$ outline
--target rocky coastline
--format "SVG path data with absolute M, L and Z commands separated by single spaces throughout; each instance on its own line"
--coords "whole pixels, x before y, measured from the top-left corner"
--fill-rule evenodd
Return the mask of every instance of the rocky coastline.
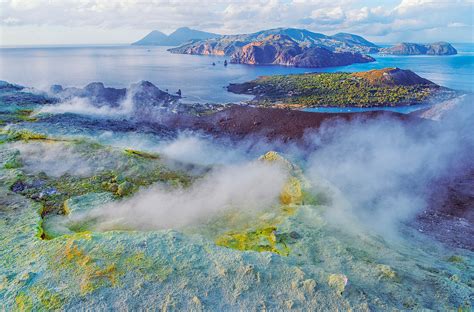
M 177 47 L 169 49 L 170 53 L 200 55 L 216 55 L 230 57 L 230 63 L 254 65 L 274 65 L 316 68 L 343 66 L 358 63 L 375 62 L 375 58 L 366 54 L 421 55 L 452 55 L 457 54 L 456 49 L 450 44 L 446 42 L 438 42 L 429 44 L 401 43 L 388 48 L 382 48 L 357 35 L 345 33 L 341 33 L 331 36 L 312 32 L 304 29 L 282 28 L 277 28 L 249 34 L 219 36 L 203 40 L 192 40 Z

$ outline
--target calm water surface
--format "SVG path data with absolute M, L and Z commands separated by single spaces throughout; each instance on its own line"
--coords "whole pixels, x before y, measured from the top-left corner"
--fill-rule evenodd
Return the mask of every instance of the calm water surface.
M 111 87 L 126 87 L 135 82 L 142 80 L 149 80 L 163 90 L 167 89 L 171 92 L 181 89 L 186 100 L 190 102 L 237 102 L 247 100 L 249 96 L 237 95 L 227 92 L 224 87 L 230 83 L 247 81 L 262 75 L 286 74 L 312 72 L 361 71 L 370 69 L 396 66 L 405 69 L 410 69 L 422 76 L 444 86 L 465 91 L 474 91 L 474 44 L 454 44 L 460 53 L 455 56 L 373 56 L 378 60 L 372 63 L 322 69 L 294 68 L 278 66 L 258 66 L 231 64 L 227 67 L 223 66 L 224 57 L 210 56 L 179 55 L 167 52 L 165 47 L 108 46 L 92 47 L 64 47 L 0 48 L 0 79 L 23 85 L 46 89 L 53 84 L 81 87 L 93 81 L 100 81 Z

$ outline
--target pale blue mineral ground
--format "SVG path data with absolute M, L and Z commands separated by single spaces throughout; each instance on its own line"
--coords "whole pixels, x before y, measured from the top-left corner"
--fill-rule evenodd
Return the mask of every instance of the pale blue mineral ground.
M 469 250 L 450 248 L 406 225 L 402 225 L 400 238 L 387 238 L 373 231 L 358 229 L 356 219 L 350 224 L 329 222 L 327 216 L 334 204 L 331 200 L 332 186 L 324 181 L 315 186 L 305 179 L 305 172 L 275 153 L 268 154 L 255 162 L 278 162 L 287 172 L 287 181 L 277 202 L 261 209 L 239 213 L 231 209 L 208 216 L 205 221 L 173 227 L 143 230 L 127 220 L 104 227 L 97 226 L 102 215 L 92 213 L 104 206 L 119 205 L 143 196 L 143 190 L 159 186 L 166 190 L 187 190 L 206 176 L 211 167 L 174 161 L 152 149 L 144 151 L 141 147 L 169 140 L 177 135 L 166 129 L 127 128 L 129 119 L 119 123 L 75 114 L 38 115 L 30 111 L 54 101 L 46 96 L 21 91 L 15 86 L 3 84 L 1 103 L 0 170 L 0 311 L 83 310 L 242 311 L 270 310 L 323 311 L 461 310 L 470 311 L 473 299 L 474 256 Z M 120 138 L 129 138 L 127 150 Z

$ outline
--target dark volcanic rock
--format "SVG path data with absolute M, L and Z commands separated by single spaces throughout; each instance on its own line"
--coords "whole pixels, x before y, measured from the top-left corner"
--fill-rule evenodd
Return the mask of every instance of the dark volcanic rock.
M 17 181 L 11 186 L 11 190 L 16 193 L 17 193 L 21 192 L 25 190 L 27 186 L 21 181 Z
M 152 107 L 166 107 L 172 103 L 176 102 L 179 99 L 179 95 L 172 95 L 167 92 L 161 90 L 150 82 L 146 81 L 142 81 L 136 84 L 132 84 L 128 92 L 131 93 L 131 97 L 135 105 L 135 108 Z
M 21 91 L 19 90 L 25 89 L 23 88 L 25 87 L 10 83 L 9 82 L 0 80 L 0 92 Z
M 0 106 L 0 112 L 5 113 L 4 109 L 6 109 L 7 114 L 11 114 L 7 107 L 10 105 L 24 107 L 29 109 L 34 106 L 37 105 L 56 103 L 58 100 L 49 96 L 43 92 L 33 91 L 29 89 L 19 85 L 14 84 L 4 81 L 0 81 L 0 103 L 5 104 Z
M 50 93 L 57 94 L 63 91 L 64 90 L 62 86 L 60 85 L 55 84 L 50 87 Z
M 213 114 L 198 117 L 181 114 L 171 116 L 162 123 L 171 128 L 197 130 L 216 136 L 228 136 L 232 138 L 239 139 L 254 137 L 262 138 L 271 141 L 276 140 L 284 142 L 293 141 L 303 143 L 304 136 L 307 131 L 319 129 L 323 123 L 333 120 L 337 120 L 348 121 L 356 119 L 371 119 L 381 117 L 388 117 L 398 119 L 403 121 L 422 120 L 418 118 L 402 114 L 385 111 L 378 111 L 358 113 L 317 113 L 283 109 L 265 108 L 260 108 L 248 106 L 235 105 Z
M 176 131 L 166 126 L 156 122 L 149 122 L 137 121 L 131 118 L 124 119 L 108 118 L 98 118 L 95 116 L 88 116 L 69 113 L 65 113 L 63 114 L 57 114 L 49 115 L 40 119 L 37 123 L 37 125 L 46 124 L 53 125 L 58 132 L 64 131 L 66 135 L 69 129 L 81 129 L 81 131 L 93 133 L 97 131 L 130 132 L 152 133 L 165 138 L 175 137 Z
M 125 88 L 121 89 L 117 89 L 113 88 L 105 87 L 103 83 L 99 82 L 94 82 L 89 84 L 82 89 L 73 87 L 69 88 L 62 88 L 61 86 L 55 85 L 51 87 L 51 91 L 61 100 L 69 100 L 75 97 L 82 98 L 86 98 L 94 105 L 99 107 L 104 106 L 108 106 L 115 107 L 119 106 L 121 101 L 125 98 L 126 92 Z
M 135 119 L 143 121 L 147 121 L 158 118 L 164 112 L 171 111 L 178 103 L 180 96 L 176 95 L 172 95 L 167 92 L 161 90 L 150 82 L 146 81 L 142 81 L 132 85 L 128 91 L 130 99 L 133 105 L 132 114 Z
M 450 44 L 446 42 L 438 42 L 430 44 L 404 43 L 403 42 L 389 48 L 384 48 L 379 51 L 384 54 L 403 55 L 452 55 L 457 54 L 457 50 Z
M 61 100 L 69 100 L 75 97 L 88 99 L 92 105 L 99 107 L 106 106 L 117 108 L 121 107 L 130 111 L 138 118 L 142 118 L 151 113 L 155 110 L 161 108 L 168 108 L 172 105 L 177 104 L 180 97 L 177 95 L 172 95 L 167 92 L 161 90 L 150 82 L 146 81 L 142 81 L 131 85 L 129 89 L 124 88 L 120 89 L 105 87 L 103 83 L 99 82 L 90 83 L 82 89 L 78 88 L 66 88 L 64 89 L 60 86 L 54 86 L 55 95 Z
M 474 211 L 474 168 L 471 167 L 456 171 L 451 171 L 450 177 L 444 177 L 432 184 L 428 196 L 429 200 L 427 208 L 418 216 L 414 225 L 419 231 L 434 237 L 438 240 L 447 244 L 452 247 L 463 248 L 474 251 Z
M 84 89 L 84 96 L 89 98 L 95 103 L 99 104 L 104 103 L 110 104 L 112 106 L 118 106 L 124 98 L 126 94 L 126 89 L 106 88 L 103 83 L 99 82 L 94 82 L 87 85 Z

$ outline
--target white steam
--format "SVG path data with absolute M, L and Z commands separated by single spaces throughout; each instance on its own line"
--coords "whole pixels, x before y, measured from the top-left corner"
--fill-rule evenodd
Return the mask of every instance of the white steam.
M 190 188 L 185 189 L 171 190 L 159 185 L 141 191 L 132 198 L 100 207 L 88 214 L 85 218 L 94 218 L 98 221 L 97 230 L 107 230 L 116 228 L 151 229 L 178 228 L 199 222 L 205 222 L 219 213 L 229 209 L 234 209 L 244 211 L 263 209 L 278 203 L 278 197 L 287 178 L 286 172 L 278 166 L 259 162 L 253 162 L 236 166 L 229 166 L 214 170 L 199 181 L 195 182 Z
M 193 133 L 182 133 L 175 140 L 162 142 L 133 140 L 116 141 L 115 145 L 126 145 L 133 141 L 133 145 L 151 152 L 156 152 L 176 161 L 201 165 L 219 165 L 224 167 L 212 171 L 188 189 L 171 190 L 159 185 L 141 191 L 132 198 L 95 209 L 90 217 L 98 217 L 100 230 L 113 229 L 119 226 L 142 229 L 177 228 L 205 220 L 226 209 L 255 209 L 264 208 L 276 202 L 286 177 L 280 169 L 260 163 L 245 163 L 266 151 L 276 149 L 290 154 L 290 158 L 306 158 L 305 173 L 312 181 L 315 192 L 325 192 L 330 201 L 327 217 L 336 223 L 351 227 L 354 221 L 382 234 L 394 234 L 399 224 L 412 218 L 426 206 L 430 187 L 440 177 L 451 174 L 463 164 L 472 163 L 473 141 L 473 106 L 471 97 L 465 97 L 460 100 L 428 110 L 423 117 L 434 118 L 440 121 L 416 119 L 409 122 L 387 118 L 328 123 L 316 133 L 307 134 L 306 141 L 311 148 L 298 150 L 292 145 L 262 143 L 257 145 L 255 140 L 235 143 L 215 140 Z M 133 104 L 129 97 L 117 108 L 95 107 L 91 104 L 77 103 L 67 109 L 94 111 L 100 115 L 108 114 L 107 110 L 125 113 L 133 110 Z M 87 163 L 71 160 L 71 167 L 88 169 Z M 54 105 L 54 112 L 58 112 L 60 105 Z
M 23 168 L 26 172 L 37 173 L 43 172 L 52 177 L 59 177 L 65 174 L 69 174 L 77 176 L 90 176 L 97 170 L 97 166 L 92 163 L 89 158 L 78 154 L 74 147 L 62 144 L 34 142 L 29 142 L 28 144 L 22 143 L 13 143 L 12 147 L 20 152 L 20 157 Z
M 472 133 L 472 105 L 462 110 L 463 118 L 455 110 L 442 122 L 424 121 L 416 120 L 415 123 L 405 123 L 398 120 L 383 118 L 372 120 L 360 120 L 349 123 L 329 123 L 319 134 L 313 135 L 313 141 L 319 142 L 320 147 L 310 156 L 307 173 L 315 185 L 321 185 L 320 180 L 328 180 L 337 190 L 331 191 L 332 205 L 328 212 L 329 218 L 336 222 L 342 222 L 346 226 L 352 226 L 355 218 L 362 224 L 383 234 L 394 234 L 399 223 L 411 219 L 422 209 L 426 208 L 429 190 L 438 178 L 454 173 L 456 169 L 472 162 L 473 138 L 467 133 Z
M 245 158 L 245 153 L 241 150 L 235 149 L 223 144 L 217 144 L 207 138 L 188 133 L 181 133 L 177 139 L 163 144 L 159 146 L 158 151 L 164 155 L 174 160 L 186 163 L 190 163 L 207 166 L 207 165 L 220 164 L 224 164 L 240 162 Z
M 43 105 L 36 113 L 48 113 L 55 114 L 72 113 L 76 114 L 100 117 L 117 117 L 130 116 L 133 112 L 135 107 L 133 99 L 136 89 L 132 87 L 127 90 L 125 98 L 118 103 L 119 105 L 114 107 L 106 104 L 98 105 L 94 105 L 88 97 L 73 97 L 62 101 L 56 104 Z

